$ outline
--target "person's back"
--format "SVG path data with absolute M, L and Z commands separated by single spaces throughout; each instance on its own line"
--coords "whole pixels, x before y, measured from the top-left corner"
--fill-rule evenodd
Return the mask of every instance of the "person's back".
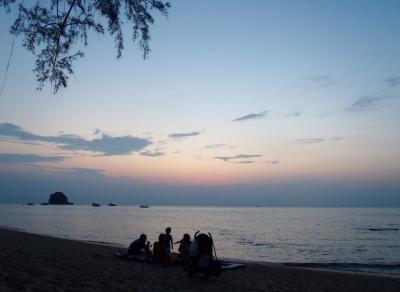
M 190 262 L 190 257 L 191 239 L 189 234 L 184 234 L 183 238 L 179 241 L 175 243 L 180 243 L 178 250 L 179 252 L 179 260 L 182 265 L 183 265 L 184 269 L 186 269 Z
M 189 234 L 184 234 L 183 238 L 178 242 L 176 243 L 180 243 L 178 250 L 180 254 L 189 254 L 190 250 L 191 243 L 190 236 Z
M 132 242 L 129 247 L 127 253 L 128 256 L 133 256 L 139 254 L 141 251 L 145 246 L 140 239 L 137 239 Z
M 164 265 L 168 264 L 167 249 L 166 245 L 165 234 L 160 234 L 159 236 L 159 240 L 156 242 L 154 242 L 153 253 L 153 257 L 152 261 L 156 263 L 160 263 L 160 264 Z

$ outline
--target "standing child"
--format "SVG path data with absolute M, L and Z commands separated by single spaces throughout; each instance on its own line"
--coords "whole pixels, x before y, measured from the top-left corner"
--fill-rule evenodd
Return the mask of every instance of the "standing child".
M 167 252 L 167 255 L 169 263 L 171 263 L 172 262 L 171 257 L 171 250 L 173 250 L 173 239 L 171 233 L 171 227 L 167 227 L 165 231 L 166 232 L 165 236 Z

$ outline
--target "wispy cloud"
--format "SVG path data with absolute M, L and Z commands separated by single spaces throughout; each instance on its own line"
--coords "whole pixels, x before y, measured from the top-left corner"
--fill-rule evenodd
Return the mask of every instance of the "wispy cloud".
M 296 141 L 295 142 L 299 144 L 314 144 L 323 142 L 326 140 L 323 138 L 302 138 L 300 139 L 296 139 Z
M 142 154 L 140 155 L 151 157 L 157 157 L 165 155 L 165 153 L 158 151 L 144 151 L 139 153 Z
M 221 148 L 226 146 L 226 144 L 209 144 L 211 145 L 207 145 L 206 144 L 205 149 L 214 149 Z
M 297 111 L 294 111 L 290 113 L 283 115 L 283 117 L 300 117 L 302 114 L 303 113 L 299 110 L 295 110 Z
M 279 164 L 281 162 L 278 160 L 273 160 L 271 161 L 266 161 L 266 163 L 271 164 L 273 166 L 275 166 Z
M 76 167 L 74 168 L 67 169 L 67 173 L 73 175 L 79 176 L 80 177 L 91 178 L 106 177 L 105 173 L 104 175 L 104 170 L 99 169 L 95 169 L 85 168 Z
M 193 131 L 195 132 L 178 133 L 174 133 L 169 135 L 168 137 L 174 139 L 178 139 L 191 137 L 200 135 L 201 133 L 197 131 Z
M 109 179 L 110 177 L 106 175 L 104 170 L 102 169 L 98 169 L 78 167 L 67 168 L 44 165 L 36 165 L 32 164 L 28 166 L 37 167 L 39 168 L 43 171 L 51 172 L 53 174 L 60 175 L 64 177 L 72 177 L 82 179 Z
M 361 97 L 355 101 L 350 105 L 346 107 L 346 110 L 350 112 L 362 112 L 374 109 L 376 109 L 378 104 L 382 101 L 389 98 L 393 98 L 390 96 L 364 96 L 362 97 Z
M 315 76 L 310 76 L 309 79 L 312 82 L 320 86 L 321 87 L 329 87 L 336 83 L 329 75 L 313 75 Z
M 112 155 L 127 155 L 133 152 L 140 151 L 152 143 L 150 140 L 131 136 L 123 136 L 115 137 L 110 135 L 104 134 L 99 138 L 89 140 L 76 135 L 67 135 L 47 136 L 37 135 L 24 130 L 20 126 L 9 123 L 2 123 L 0 126 L 0 139 L 15 139 L 19 141 L 30 142 L 43 142 L 57 144 L 61 149 L 74 150 L 81 150 L 95 152 L 105 156 Z
M 246 161 L 232 161 L 232 163 L 241 164 L 252 164 L 256 162 L 254 161 L 244 160 Z
M 323 112 L 325 113 L 321 113 L 317 115 L 321 118 L 325 118 L 329 116 L 330 114 L 331 116 L 331 112 Z
M 385 79 L 384 82 L 387 86 L 391 87 L 395 87 L 400 85 L 400 76 L 392 76 L 392 77 Z
M 234 122 L 239 122 L 251 120 L 260 119 L 265 118 L 269 111 L 264 111 L 257 113 L 253 113 L 242 116 L 237 118 L 232 121 Z
M 42 156 L 34 154 L 27 154 L 5 153 L 0 153 L 0 164 L 13 164 L 32 163 L 49 162 L 51 163 L 60 162 L 66 159 L 68 157 L 62 156 Z
M 328 138 L 304 138 L 296 139 L 294 143 L 297 144 L 316 144 L 329 141 L 339 141 L 344 140 L 344 137 L 338 136 L 334 136 L 336 137 Z
M 240 155 L 228 156 L 217 156 L 213 158 L 215 159 L 222 160 L 228 162 L 236 162 L 236 163 L 241 159 L 258 158 L 264 156 L 260 154 L 238 154 Z

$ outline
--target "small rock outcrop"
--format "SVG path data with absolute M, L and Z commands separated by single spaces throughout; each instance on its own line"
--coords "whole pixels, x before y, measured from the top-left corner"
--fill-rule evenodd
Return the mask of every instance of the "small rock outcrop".
M 49 198 L 48 204 L 51 205 L 73 205 L 73 203 L 68 201 L 68 197 L 62 192 L 56 192 L 52 194 L 51 194 Z

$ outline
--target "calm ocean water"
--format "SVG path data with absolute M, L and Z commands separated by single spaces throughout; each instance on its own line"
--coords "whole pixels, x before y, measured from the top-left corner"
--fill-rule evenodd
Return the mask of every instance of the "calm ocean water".
M 174 240 L 180 240 L 184 233 L 194 234 L 198 230 L 212 233 L 219 257 L 255 261 L 296 264 L 322 268 L 343 269 L 396 274 L 400 275 L 400 209 L 378 208 L 241 208 L 193 207 L 164 207 L 152 206 L 146 210 L 137 206 L 95 207 L 82 205 L 66 206 L 46 206 L 0 205 L 0 226 L 22 229 L 30 232 L 66 238 L 103 242 L 124 246 L 128 246 L 130 242 L 142 233 L 146 233 L 151 242 L 155 241 L 159 233 L 164 231 L 165 227 L 171 226 Z

